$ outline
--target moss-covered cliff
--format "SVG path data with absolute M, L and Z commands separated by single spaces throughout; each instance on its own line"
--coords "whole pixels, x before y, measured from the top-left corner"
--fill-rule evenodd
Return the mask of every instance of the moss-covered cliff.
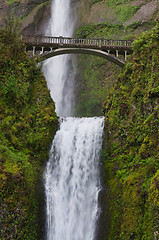
M 55 130 L 57 125 L 57 118 L 54 109 L 54 104 L 50 96 L 43 76 L 35 61 L 29 58 L 24 51 L 24 47 L 16 35 L 4 30 L 0 30 L 0 67 L 1 71 L 0 78 L 0 122 L 0 187 L 0 211 L 1 215 L 0 220 L 1 229 L 0 234 L 0 239 L 4 240 L 19 239 L 40 239 L 39 234 L 41 230 L 39 220 L 40 204 L 43 200 L 42 182 L 39 189 L 39 182 L 41 181 L 44 164 L 48 158 L 48 150 Z
M 81 15 L 80 27 L 76 32 L 76 37 L 85 38 L 93 38 L 116 39 L 128 39 L 133 40 L 138 38 L 142 32 L 150 29 L 155 26 L 159 15 L 159 10 L 157 1 L 146 0 L 140 1 L 116 0 L 111 1 L 91 0 L 81 0 L 81 4 L 78 10 L 79 14 L 79 19 Z M 121 69 L 117 66 L 105 60 L 93 56 L 81 56 L 78 59 L 78 63 L 79 75 L 77 76 L 79 84 L 77 91 L 77 115 L 85 115 L 89 116 L 102 114 L 102 103 L 105 99 L 106 96 L 110 91 Z
M 110 225 L 110 230 L 108 238 L 113 240 L 118 239 L 126 240 L 131 239 L 138 240 L 159 239 L 159 218 L 158 220 L 159 212 L 159 25 L 151 31 L 144 33 L 139 39 L 134 42 L 134 52 L 131 61 L 126 66 L 123 73 L 119 76 L 110 95 L 107 98 L 104 105 L 105 119 L 105 150 L 103 153 L 103 159 L 108 182 L 110 187 L 110 214 L 111 218 Z
M 158 27 L 152 31 L 142 36 L 134 45 L 134 54 L 131 60 L 118 78 L 120 68 L 101 59 L 89 56 L 81 56 L 79 60 L 80 69 L 78 77 L 78 87 L 79 91 L 77 99 L 78 107 L 77 111 L 78 115 L 101 115 L 102 102 L 107 98 L 104 104 L 104 110 L 106 118 L 105 127 L 105 149 L 103 153 L 103 159 L 105 175 L 105 180 L 109 186 L 107 193 L 109 201 L 109 214 L 106 229 L 109 229 L 107 239 L 111 240 L 122 239 L 146 240 L 158 238 L 159 191 L 158 130 L 158 102 L 159 92 L 158 88 L 159 74 L 159 32 Z M 19 40 L 12 35 L 8 35 L 6 31 L 0 31 L 0 67 L 1 71 L 0 80 L 0 100 L 1 104 L 0 115 L 1 124 L 0 129 L 1 133 L 0 140 L 0 182 L 1 190 L 0 194 L 1 230 L 0 236 L 1 240 L 12 239 L 39 239 L 39 203 L 43 201 L 43 197 L 38 202 L 38 197 L 44 194 L 37 186 L 42 173 L 43 166 L 47 157 L 48 149 L 57 121 L 54 111 L 54 105 L 47 90 L 45 80 L 33 60 L 28 59 Z M 82 22 L 86 24 L 77 31 L 77 36 L 93 38 L 97 37 L 119 39 L 131 39 L 140 35 L 142 31 L 152 28 L 156 23 L 150 20 L 158 19 L 157 1 L 129 1 L 125 0 L 105 1 L 94 1 L 82 0 L 81 16 L 85 15 Z M 28 34 L 40 33 L 37 26 L 42 15 L 37 13 L 46 8 L 45 1 L 32 1 L 32 7 L 21 15 L 20 7 L 29 3 L 31 1 L 22 1 L 10 1 L 10 9 L 17 9 L 17 15 L 24 19 L 23 26 Z M 148 9 L 152 7 L 152 13 L 134 23 L 133 17 L 141 14 L 144 8 Z
M 158 4 L 159 4 L 157 0 L 104 0 L 106 1 L 100 0 L 81 0 L 80 3 L 79 12 L 79 16 L 80 20 L 79 24 L 85 25 L 89 25 L 102 23 L 106 22 L 112 24 L 120 24 L 129 25 L 133 23 L 134 22 L 147 22 L 155 20 L 159 20 L 159 8 Z
M 138 240 L 159 239 L 159 224 L 158 220 L 159 210 L 158 206 L 159 202 L 159 158 L 158 154 L 159 140 L 158 130 L 159 126 L 158 98 L 159 74 L 159 27 L 157 27 L 151 32 L 147 32 L 140 38 L 141 33 L 151 29 L 155 26 L 159 15 L 159 10 L 157 1 L 94 1 L 83 0 L 82 3 L 86 6 L 85 10 L 80 11 L 80 15 L 87 13 L 87 17 L 83 18 L 83 26 L 79 28 L 76 33 L 77 37 L 89 38 L 124 39 L 137 39 L 134 44 L 134 54 L 130 59 L 124 71 L 113 65 L 101 59 L 89 56 L 85 57 L 81 56 L 79 60 L 80 71 L 79 75 L 81 95 L 77 99 L 77 111 L 88 114 L 88 116 L 96 114 L 100 115 L 100 107 L 103 100 L 107 98 L 103 105 L 104 112 L 106 117 L 105 124 L 105 136 L 103 156 L 104 179 L 106 183 L 106 196 L 103 196 L 102 205 L 104 218 L 101 222 L 101 228 L 104 233 L 99 233 L 102 239 L 116 240 L 117 239 L 126 240 L 131 239 Z
M 0 0 L 0 27 L 4 27 L 6 19 L 10 14 L 15 16 L 20 19 L 21 19 L 22 23 L 21 30 L 23 35 L 24 34 L 33 35 L 42 34 L 45 28 L 48 23 L 50 16 L 50 8 L 51 0 L 24 0 L 26 1 L 20 0 Z

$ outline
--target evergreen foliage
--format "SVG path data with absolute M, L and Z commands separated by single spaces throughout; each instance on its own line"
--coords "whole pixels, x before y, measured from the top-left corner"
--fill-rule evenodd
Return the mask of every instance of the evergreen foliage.
M 110 205 L 111 225 L 108 239 L 115 239 L 128 240 L 126 239 L 143 240 L 154 239 L 158 239 L 159 235 L 158 231 L 159 225 L 158 215 L 159 213 L 159 160 L 159 137 L 158 133 L 159 129 L 159 24 L 152 31 L 143 33 L 141 37 L 133 43 L 134 53 L 132 57 L 132 61 L 128 62 L 123 72 L 119 77 L 115 84 L 111 94 L 107 98 L 104 104 L 106 139 L 106 147 L 103 153 L 103 158 L 106 170 L 109 176 L 110 192 Z
M 0 198 L 1 226 L 0 239 L 4 240 L 19 239 L 31 240 L 38 239 L 39 224 L 38 219 L 39 203 L 37 200 L 38 191 L 37 184 L 41 176 L 45 162 L 48 157 L 48 148 L 53 136 L 56 127 L 57 119 L 54 109 L 54 104 L 47 89 L 46 82 L 34 59 L 28 58 L 20 39 L 17 33 L 10 31 L 10 27 L 0 31 L 0 67 L 1 71 L 0 78 L 0 118 L 1 122 L 0 127 L 0 186 L 1 184 Z

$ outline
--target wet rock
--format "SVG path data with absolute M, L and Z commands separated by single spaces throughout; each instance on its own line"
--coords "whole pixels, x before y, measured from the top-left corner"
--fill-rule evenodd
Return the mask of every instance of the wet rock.
M 156 0 L 155 1 L 151 1 L 142 6 L 141 7 L 133 16 L 131 19 L 125 22 L 125 25 L 129 25 L 136 21 L 140 21 L 144 22 L 152 20 L 154 15 L 158 9 L 158 1 Z

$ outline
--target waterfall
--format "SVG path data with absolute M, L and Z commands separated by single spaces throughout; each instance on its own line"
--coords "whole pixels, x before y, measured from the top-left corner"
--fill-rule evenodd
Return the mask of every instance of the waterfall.
M 67 55 L 68 56 L 62 55 L 64 56 L 57 56 L 52 59 L 48 60 L 44 63 L 43 69 L 45 76 L 47 80 L 48 87 L 50 90 L 52 98 L 55 102 L 56 112 L 58 116 L 72 116 L 74 107 L 74 77 L 76 73 L 75 70 L 74 63 L 71 56 Z M 58 37 L 56 36 L 72 37 L 76 21 L 76 5 L 74 1 L 68 0 L 53 0 L 51 7 L 51 17 L 50 22 L 48 28 L 45 33 L 46 35 Z
M 45 181 L 46 203 L 47 240 L 95 240 L 95 235 L 96 223 L 98 216 L 99 209 L 98 204 L 98 194 L 100 189 L 99 172 L 99 159 L 102 142 L 102 136 L 104 121 L 104 117 L 84 118 L 73 118 L 74 98 L 74 87 L 75 73 L 72 56 L 65 55 L 56 57 L 45 62 L 43 69 L 51 95 L 55 103 L 57 116 L 60 116 L 59 124 L 60 126 L 54 138 L 50 152 L 50 157 L 44 175 Z M 79 0 L 53 0 L 51 8 L 52 16 L 47 30 L 45 35 L 58 36 L 64 36 L 71 37 L 74 30 L 76 10 L 76 2 Z
M 99 159 L 102 142 L 103 125 L 104 119 L 99 117 L 97 118 L 67 118 L 61 119 L 60 128 L 54 139 L 50 153 L 50 158 L 48 162 L 45 175 L 46 179 L 47 212 L 48 225 L 47 232 L 47 240 L 90 240 L 94 239 L 95 229 L 95 225 L 98 214 L 98 193 L 100 189 L 99 174 Z

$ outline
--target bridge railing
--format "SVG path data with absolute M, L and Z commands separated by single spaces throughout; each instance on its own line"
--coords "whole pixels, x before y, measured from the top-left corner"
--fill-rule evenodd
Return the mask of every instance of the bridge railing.
M 128 40 L 114 40 L 100 39 L 102 38 L 96 39 L 83 39 L 71 38 L 61 37 L 63 36 L 57 37 L 38 36 L 21 36 L 22 41 L 27 44 L 38 45 L 45 44 L 49 45 L 70 46 L 78 47 L 80 46 L 82 47 L 89 46 L 97 48 L 108 47 L 130 48 L 131 48 L 132 44 L 132 41 Z

